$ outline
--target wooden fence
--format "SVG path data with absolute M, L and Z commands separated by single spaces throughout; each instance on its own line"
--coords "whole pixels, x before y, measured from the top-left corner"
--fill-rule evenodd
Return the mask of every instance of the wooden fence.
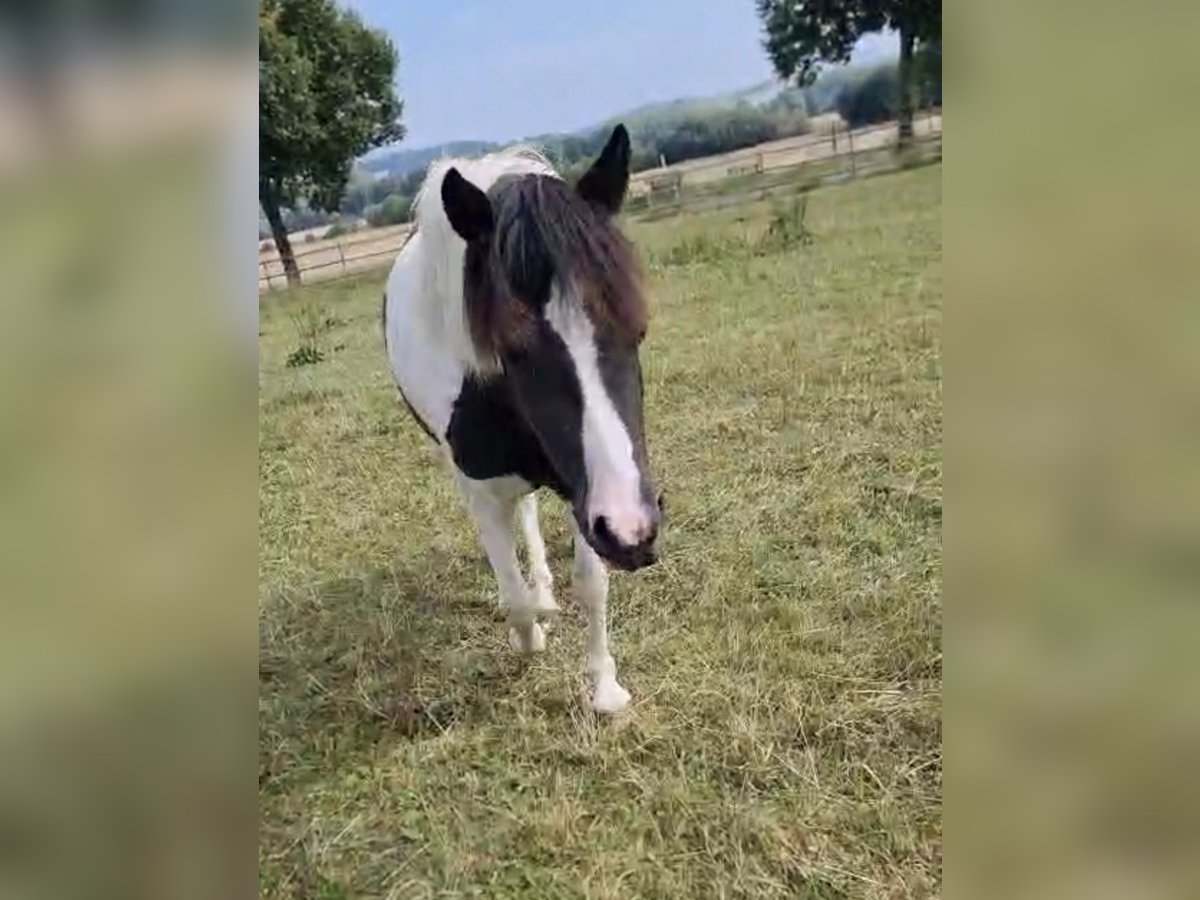
M 902 158 L 896 151 L 898 132 L 896 122 L 849 130 L 842 128 L 776 141 L 713 157 L 688 161 L 667 167 L 633 174 L 625 212 L 633 218 L 657 218 L 691 209 L 716 208 L 765 197 L 774 192 L 844 180 L 891 169 L 932 158 L 940 158 L 942 125 L 940 109 L 920 112 L 914 119 L 914 144 Z M 295 254 L 303 282 L 324 281 L 390 266 L 409 235 L 410 224 L 352 234 L 344 238 L 319 240 L 311 247 L 302 246 Z M 260 291 L 286 286 L 286 277 L 275 249 L 260 254 Z
M 914 118 L 914 143 L 903 160 L 897 156 L 898 125 L 892 122 L 851 130 L 836 128 L 820 134 L 808 134 L 716 156 L 684 162 L 670 167 L 638 173 L 631 178 L 630 196 L 624 210 L 631 216 L 647 215 L 654 216 L 697 206 L 719 197 L 745 199 L 749 194 L 769 192 L 783 185 L 805 184 L 813 185 L 879 171 L 941 154 L 941 110 L 928 110 Z
M 304 282 L 328 280 L 383 267 L 393 261 L 411 231 L 411 225 L 406 224 L 387 228 L 372 229 L 335 239 L 323 239 L 313 242 L 312 247 L 304 243 L 294 247 L 294 256 Z M 286 286 L 286 278 L 282 262 L 273 246 L 270 251 L 260 253 L 259 266 L 259 291 Z

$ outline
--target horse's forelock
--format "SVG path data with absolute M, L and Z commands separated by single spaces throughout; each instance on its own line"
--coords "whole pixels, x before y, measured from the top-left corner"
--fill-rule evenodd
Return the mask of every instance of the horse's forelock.
M 525 301 L 545 302 L 556 283 L 560 288 L 576 287 L 575 293 L 594 322 L 605 322 L 635 338 L 645 332 L 647 315 L 642 286 L 642 273 L 634 248 L 608 215 L 586 203 L 561 179 L 541 175 L 504 177 L 491 192 L 495 218 L 493 270 L 489 274 L 497 307 L 506 307 L 478 317 L 482 339 L 493 347 L 530 338 L 530 324 L 520 301 L 504 293 L 521 295 Z

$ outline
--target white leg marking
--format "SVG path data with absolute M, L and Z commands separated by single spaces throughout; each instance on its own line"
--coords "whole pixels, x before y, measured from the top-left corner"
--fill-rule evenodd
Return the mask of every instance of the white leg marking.
M 507 608 L 510 646 L 518 652 L 534 652 L 544 649 L 544 633 L 536 621 L 531 593 L 520 570 L 517 556 L 514 529 L 514 516 L 521 493 L 511 485 L 498 480 L 494 482 L 482 482 L 460 477 L 470 512 L 478 528 L 482 544 L 498 581 L 501 607 Z
M 608 588 L 608 573 L 603 562 L 582 536 L 572 517 L 575 559 L 573 578 L 573 591 L 577 600 L 585 609 L 588 617 L 587 632 L 586 669 L 592 681 L 593 691 L 592 707 L 598 714 L 615 714 L 624 710 L 630 702 L 630 694 L 617 682 L 615 662 L 608 648 L 606 607 Z
M 555 613 L 560 611 L 553 594 L 553 578 L 548 565 L 545 546 L 540 529 L 536 494 L 530 493 L 519 500 L 517 510 L 526 543 L 532 587 L 532 606 L 537 613 Z

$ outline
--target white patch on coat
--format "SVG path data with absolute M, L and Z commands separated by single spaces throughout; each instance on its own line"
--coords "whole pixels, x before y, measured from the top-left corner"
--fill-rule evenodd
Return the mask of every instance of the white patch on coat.
M 651 518 L 641 499 L 641 474 L 635 460 L 633 444 L 628 431 L 613 403 L 600 373 L 594 327 L 577 299 L 555 288 L 546 307 L 545 319 L 563 341 L 574 364 L 583 395 L 582 441 L 588 485 L 586 513 L 590 524 L 599 516 L 604 516 L 613 535 L 627 547 L 640 544 L 652 526 Z

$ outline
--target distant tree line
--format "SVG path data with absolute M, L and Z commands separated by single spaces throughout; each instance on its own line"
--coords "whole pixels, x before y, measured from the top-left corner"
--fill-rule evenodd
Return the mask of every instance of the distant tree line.
M 663 158 L 669 163 L 730 151 L 777 138 L 804 133 L 809 126 L 801 92 L 789 88 L 763 107 L 744 102 L 731 105 L 680 104 L 627 122 L 633 141 L 632 169 L 636 171 L 658 166 Z M 365 172 L 351 181 L 339 208 L 342 217 L 363 218 L 373 227 L 408 221 L 411 217 L 413 200 L 423 180 L 427 166 L 403 174 L 377 177 Z M 549 134 L 530 138 L 529 142 L 540 146 L 568 181 L 581 174 L 600 151 L 611 130 L 611 122 L 584 134 Z M 482 145 L 476 152 L 487 152 L 501 145 Z
M 744 101 L 733 105 L 680 103 L 625 121 L 631 132 L 633 148 L 631 167 L 635 171 L 656 167 L 663 160 L 670 163 L 727 152 L 779 138 L 800 134 L 808 131 L 808 115 L 801 89 L 786 89 L 761 107 Z M 413 200 L 423 180 L 426 166 L 404 174 L 377 177 L 365 172 L 351 181 L 338 211 L 345 218 L 363 218 L 373 227 L 404 222 L 411 218 Z M 580 134 L 549 134 L 530 138 L 529 142 L 541 147 L 565 178 L 572 180 L 582 173 L 600 151 L 612 128 L 609 122 L 589 132 Z M 494 149 L 501 145 L 483 145 L 478 152 Z
M 294 209 L 283 209 L 281 214 L 283 223 L 288 233 L 303 231 L 327 225 L 335 220 L 335 215 L 305 206 Z M 272 236 L 269 224 L 260 217 L 259 232 L 260 239 L 267 239 Z
M 896 119 L 899 101 L 899 80 L 896 62 L 870 67 L 828 68 L 810 86 L 785 88 L 764 104 L 683 101 L 632 114 L 624 119 L 632 138 L 631 170 L 636 171 L 732 151 L 809 131 L 809 117 L 836 111 L 852 127 Z M 410 221 L 413 202 L 426 173 L 427 162 L 403 174 L 380 176 L 366 166 L 357 168 L 341 201 L 335 235 L 352 229 L 350 223 L 363 218 L 372 228 Z M 580 175 L 600 151 L 613 123 L 606 123 L 592 131 L 576 134 L 546 134 L 528 140 L 541 147 L 565 178 L 572 180 Z M 922 106 L 941 103 L 940 42 L 921 49 L 916 61 L 919 102 Z M 296 230 L 330 223 L 335 218 L 323 213 L 303 209 L 285 212 L 285 221 Z M 472 142 L 472 152 L 483 153 L 502 145 Z
M 868 68 L 846 70 L 845 76 L 828 93 L 831 108 L 837 111 L 845 122 L 852 128 L 897 119 L 900 111 L 901 87 L 898 65 L 886 64 Z M 941 105 L 941 63 L 940 42 L 927 46 L 917 53 L 914 60 L 914 98 L 918 107 L 925 108 Z
M 353 180 L 342 201 L 340 212 L 345 217 L 365 219 L 370 226 L 376 227 L 409 221 L 412 204 L 424 178 L 425 167 L 402 175 L 376 178 L 369 176 Z

